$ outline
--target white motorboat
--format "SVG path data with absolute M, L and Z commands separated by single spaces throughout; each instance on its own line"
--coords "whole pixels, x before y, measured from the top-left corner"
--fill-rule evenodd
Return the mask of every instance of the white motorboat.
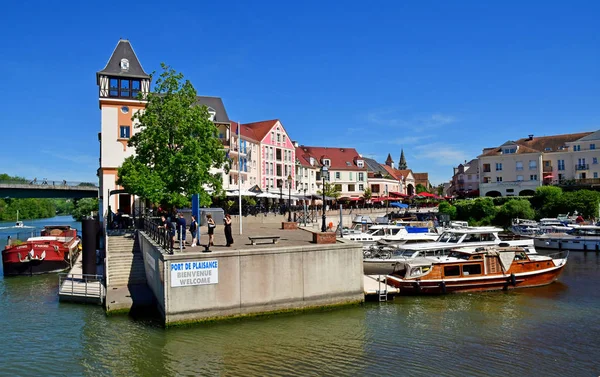
M 582 225 L 562 233 L 555 233 L 542 235 L 535 238 L 534 241 L 535 247 L 541 248 L 585 251 L 590 250 L 600 251 L 600 226 L 594 225 Z
M 394 253 L 387 258 L 378 257 L 372 259 L 368 254 L 363 261 L 363 267 L 366 274 L 389 274 L 404 268 L 407 260 L 423 257 L 437 257 L 445 255 L 451 250 L 456 249 L 474 250 L 480 247 L 497 246 L 511 246 L 524 248 L 528 253 L 532 254 L 536 253 L 533 239 L 511 240 L 501 240 L 498 235 L 503 229 L 492 227 L 467 227 L 463 228 L 446 229 L 439 237 L 436 242 L 406 245 L 400 245 Z
M 398 224 L 387 224 L 385 225 L 372 225 L 367 232 L 344 234 L 343 238 L 362 243 L 365 245 L 371 245 L 380 242 L 387 242 L 397 244 L 431 242 L 435 241 L 440 236 L 436 233 L 434 233 L 425 228 L 418 228 L 419 232 L 412 232 L 412 230 L 417 229 Z

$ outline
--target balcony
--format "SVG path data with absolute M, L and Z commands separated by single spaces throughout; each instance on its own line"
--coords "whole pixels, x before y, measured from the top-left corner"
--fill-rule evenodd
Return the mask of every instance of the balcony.
M 575 165 L 575 170 L 578 171 L 589 170 L 589 164 L 579 164 Z
M 480 189 L 483 191 L 494 189 L 517 187 L 521 189 L 531 188 L 535 189 L 537 187 L 541 185 L 541 182 L 536 180 L 537 181 L 508 181 L 498 182 L 480 183 Z
M 240 149 L 236 144 L 234 147 L 230 148 L 230 153 L 238 154 L 238 150 L 241 155 L 246 155 L 247 153 L 247 148 L 242 148 Z
M 544 166 L 543 168 L 543 172 L 551 172 L 553 171 L 553 167 L 551 166 Z

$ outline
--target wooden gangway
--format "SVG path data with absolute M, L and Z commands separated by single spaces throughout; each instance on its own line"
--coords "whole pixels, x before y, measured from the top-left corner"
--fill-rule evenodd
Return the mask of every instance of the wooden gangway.
M 103 304 L 106 294 L 106 289 L 104 285 L 103 274 L 83 274 L 82 267 L 82 253 L 79 253 L 76 261 L 71 269 L 68 273 L 59 273 L 59 289 L 58 293 L 60 301 L 69 301 L 74 302 Z

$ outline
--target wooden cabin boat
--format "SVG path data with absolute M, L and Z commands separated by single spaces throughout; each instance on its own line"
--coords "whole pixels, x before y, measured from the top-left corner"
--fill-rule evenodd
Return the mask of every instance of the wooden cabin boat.
M 400 294 L 443 294 L 447 293 L 498 290 L 503 290 L 547 285 L 555 281 L 563 270 L 567 261 L 568 252 L 545 256 L 537 254 L 528 254 L 523 248 L 515 247 L 491 247 L 487 248 L 479 248 L 475 251 L 455 250 L 447 256 L 438 258 L 417 258 L 407 263 L 405 269 L 400 273 L 395 273 L 387 277 L 387 283 L 400 289 Z

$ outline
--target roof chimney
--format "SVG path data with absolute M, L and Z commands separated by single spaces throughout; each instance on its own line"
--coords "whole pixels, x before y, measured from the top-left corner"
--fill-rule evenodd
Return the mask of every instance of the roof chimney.
M 293 141 L 292 143 L 294 146 L 294 147 L 298 148 L 299 147 L 299 143 L 297 141 Z
M 533 134 L 529 134 L 528 136 L 529 140 L 533 140 L 534 136 Z

